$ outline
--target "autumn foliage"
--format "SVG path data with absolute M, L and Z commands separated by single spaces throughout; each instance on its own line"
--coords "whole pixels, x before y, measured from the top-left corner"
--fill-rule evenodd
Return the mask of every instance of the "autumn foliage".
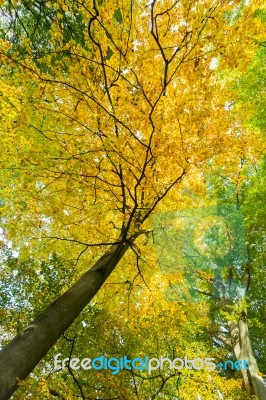
M 226 357 L 225 349 L 212 349 L 212 326 L 218 326 L 220 321 L 212 319 L 213 303 L 205 301 L 195 312 L 192 304 L 174 304 L 166 301 L 163 294 L 168 278 L 159 274 L 154 243 L 152 214 L 215 205 L 217 201 L 216 191 L 225 189 L 218 179 L 222 174 L 232 189 L 228 199 L 239 207 L 241 188 L 247 179 L 249 166 L 262 159 L 263 140 L 260 127 L 248 126 L 254 108 L 234 107 L 239 79 L 245 75 L 257 49 L 264 39 L 261 1 L 173 1 L 111 0 L 1 1 L 0 32 L 0 88 L 1 148 L 0 202 L 5 245 L 10 241 L 25 269 L 34 283 L 23 282 L 37 297 L 55 281 L 63 274 L 64 284 L 56 286 L 51 303 L 98 260 L 110 246 L 129 246 L 127 250 L 103 289 L 97 296 L 94 304 L 99 305 L 100 321 L 108 320 L 108 327 L 101 328 L 92 307 L 90 311 L 96 333 L 91 348 L 103 345 L 102 329 L 108 339 L 107 352 L 117 351 L 111 336 L 117 337 L 121 347 L 124 341 L 136 352 L 144 336 L 147 351 L 156 351 L 151 335 L 159 341 L 169 340 L 161 350 L 166 352 L 178 347 L 193 353 L 201 342 L 200 353 L 213 352 L 215 357 Z M 201 399 L 212 399 L 220 392 L 228 399 L 243 399 L 240 376 L 228 381 L 217 373 L 203 376 L 180 379 L 177 384 L 169 383 L 180 376 L 159 376 L 154 384 L 135 376 L 130 387 L 128 376 L 124 375 L 114 383 L 111 376 L 96 375 L 91 378 L 92 386 L 87 385 L 85 376 L 50 374 L 40 380 L 32 376 L 28 382 L 20 384 L 22 396 L 31 392 L 43 399 L 57 398 L 72 399 L 77 392 L 85 400 L 97 395 L 97 390 L 111 398 L 157 399 L 160 393 L 161 398 L 191 399 L 196 390 Z M 84 313 L 76 323 L 79 334 L 77 345 L 81 353 L 88 338 L 82 330 L 82 321 L 89 326 Z M 48 284 L 40 289 L 40 262 L 57 272 L 52 279 L 46 270 Z M 188 290 L 181 273 L 174 280 Z M 29 315 L 22 325 L 42 310 L 41 306 Z M 9 334 L 15 335 L 15 321 Z M 164 334 L 171 325 L 167 340 Z M 134 310 L 126 317 L 126 309 Z M 106 279 L 109 274 L 104 266 Z M 134 381 L 141 381 L 140 388 Z M 124 300 L 131 296 L 133 301 Z

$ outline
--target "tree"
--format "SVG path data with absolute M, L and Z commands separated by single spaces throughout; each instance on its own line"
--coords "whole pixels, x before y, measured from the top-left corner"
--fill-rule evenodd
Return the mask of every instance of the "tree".
M 136 277 L 133 268 L 130 272 L 124 268 L 129 260 L 127 256 L 127 263 L 121 265 L 115 272 L 106 287 L 92 304 L 86 308 L 35 370 L 29 379 L 20 383 L 14 399 L 19 400 L 34 396 L 41 400 L 54 398 L 71 399 L 79 396 L 83 398 L 126 398 L 135 399 L 144 398 L 155 399 L 160 395 L 161 399 L 178 398 L 188 400 L 194 397 L 195 393 L 207 400 L 220 393 L 227 399 L 242 400 L 246 398 L 240 387 L 241 381 L 238 376 L 229 381 L 219 370 L 212 371 L 176 370 L 169 368 L 166 361 L 163 369 L 156 369 L 150 374 L 146 371 L 130 370 L 122 370 L 113 375 L 111 370 L 87 371 L 73 369 L 69 366 L 53 370 L 55 354 L 61 353 L 60 360 L 68 357 L 73 358 L 97 357 L 104 355 L 109 358 L 114 357 L 118 359 L 126 355 L 130 359 L 147 356 L 150 358 L 163 356 L 172 359 L 186 355 L 189 359 L 210 357 L 223 362 L 227 359 L 225 351 L 213 346 L 211 337 L 205 332 L 205 326 L 212 325 L 207 315 L 209 307 L 207 302 L 198 304 L 196 308 L 194 303 L 178 302 L 168 302 L 165 297 L 163 287 L 168 285 L 168 278 L 154 272 L 141 261 L 141 269 L 145 277 L 146 287 L 140 276 Z M 6 320 L 5 333 L 9 335 L 21 329 L 24 323 L 46 305 L 50 300 L 49 286 L 53 291 L 55 296 L 59 296 L 61 288 L 55 285 L 55 274 L 58 282 L 67 272 L 55 255 L 48 263 L 31 260 L 20 265 L 18 260 L 11 257 L 5 264 L 16 273 L 16 282 L 7 271 L 3 278 L 3 287 L 6 294 L 5 299 L 6 305 L 2 320 Z M 153 256 L 146 258 L 146 262 L 151 265 Z M 124 283 L 125 275 L 129 280 Z M 119 307 L 119 315 L 115 312 Z
M 207 291 L 201 292 L 209 297 L 213 303 L 213 317 L 214 327 L 209 331 L 216 342 L 235 353 L 237 359 L 246 359 L 250 366 L 249 371 L 242 370 L 244 385 L 251 395 L 256 395 L 261 399 L 265 398 L 266 391 L 258 364 L 263 368 L 265 355 L 263 350 L 265 341 L 265 336 L 260 330 L 264 320 L 263 314 L 264 300 L 261 294 L 265 285 L 263 267 L 264 263 L 263 246 L 265 235 L 265 208 L 262 202 L 265 184 L 265 158 L 257 166 L 256 158 L 252 159 L 252 164 L 248 164 L 245 156 L 241 161 L 241 169 L 234 180 L 225 177 L 222 169 L 211 176 L 212 197 L 220 197 L 220 202 L 227 201 L 235 196 L 236 208 L 243 208 L 246 234 L 248 257 L 237 265 L 229 265 L 220 280 L 216 282 L 209 278 Z M 265 102 L 264 85 L 264 75 L 265 68 L 263 60 L 265 55 L 265 50 L 263 46 L 256 53 L 245 75 L 239 77 L 237 81 L 234 104 L 232 112 L 239 112 L 242 107 L 246 110 L 245 120 L 251 131 L 255 131 L 259 129 L 263 138 L 265 127 L 265 115 L 263 106 Z M 263 158 L 264 145 L 262 144 L 259 150 Z M 252 327 L 250 335 L 248 325 Z M 252 348 L 255 343 L 255 352 Z M 220 308 L 219 314 L 216 309 Z
M 19 250 L 21 257 L 28 255 L 38 257 L 56 252 L 65 258 L 69 255 L 74 259 L 80 278 L 69 290 L 55 301 L 1 351 L 0 378 L 1 398 L 7 399 L 17 387 L 17 379 L 24 379 L 70 325 L 98 291 L 127 251 L 135 251 L 136 244 L 151 233 L 150 217 L 154 210 L 164 210 L 177 204 L 185 206 L 181 190 L 182 185 L 196 186 L 203 172 L 209 170 L 207 160 L 215 159 L 214 166 L 226 162 L 229 176 L 238 170 L 239 158 L 256 145 L 248 133 L 243 129 L 240 136 L 237 120 L 224 108 L 230 94 L 222 86 L 211 63 L 216 60 L 223 67 L 237 65 L 242 69 L 256 47 L 254 41 L 260 20 L 252 15 L 257 6 L 255 1 L 252 5 L 200 2 L 151 2 L 148 6 L 143 2 L 106 2 L 96 0 L 81 3 L 65 1 L 57 3 L 4 2 L 2 6 L 1 71 L 1 87 L 4 116 L 2 143 L 7 151 L 1 162 L 4 173 L 1 179 L 4 224 L 7 236 Z

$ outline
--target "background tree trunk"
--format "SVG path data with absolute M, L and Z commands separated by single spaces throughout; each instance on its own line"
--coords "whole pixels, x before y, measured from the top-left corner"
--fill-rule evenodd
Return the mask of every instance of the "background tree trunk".
M 245 388 L 249 391 L 250 395 L 257 395 L 260 400 L 266 400 L 266 388 L 264 385 L 262 377 L 258 375 L 259 371 L 258 365 L 253 353 L 249 335 L 248 326 L 246 318 L 246 314 L 243 310 L 240 317 L 238 322 L 228 321 L 228 325 L 231 339 L 232 347 L 237 360 L 247 361 L 249 369 L 242 369 L 241 371 Z M 228 308 L 228 306 L 233 304 L 230 299 L 221 298 L 221 301 L 223 310 L 228 312 L 232 314 L 232 309 Z
M 250 394 L 256 394 L 260 400 L 266 400 L 266 388 L 260 375 L 258 375 L 259 371 L 258 365 L 253 353 L 249 335 L 248 326 L 246 318 L 244 313 L 242 313 L 241 317 L 238 324 L 239 328 L 239 338 L 241 354 L 241 359 L 246 360 L 249 364 L 249 369 L 247 372 L 249 383 Z

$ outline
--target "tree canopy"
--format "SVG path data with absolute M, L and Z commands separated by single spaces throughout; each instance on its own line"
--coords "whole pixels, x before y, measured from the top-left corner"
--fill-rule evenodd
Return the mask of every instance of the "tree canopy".
M 10 398 L 71 399 L 242 399 L 254 396 L 262 400 L 266 390 L 262 378 L 265 372 L 265 277 L 263 259 L 265 208 L 264 202 L 265 180 L 264 141 L 265 121 L 265 11 L 260 1 L 115 0 L 61 1 L 0 0 L 0 106 L 2 155 L 0 164 L 1 248 L 2 253 L 0 297 L 2 349 L 0 353 L 0 399 Z M 71 357 L 169 357 L 214 358 L 217 364 L 229 359 L 250 361 L 250 370 L 217 369 L 213 371 L 159 369 L 150 374 L 142 371 L 124 370 L 115 375 L 110 371 L 77 371 L 69 366 L 56 372 L 53 367 L 54 356 Z

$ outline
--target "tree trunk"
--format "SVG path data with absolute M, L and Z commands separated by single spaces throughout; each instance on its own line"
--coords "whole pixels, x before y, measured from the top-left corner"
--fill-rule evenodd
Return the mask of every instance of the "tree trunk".
M 247 374 L 249 383 L 250 394 L 256 394 L 260 400 L 266 400 L 266 388 L 264 385 L 262 378 L 259 374 L 259 369 L 255 358 L 253 353 L 249 335 L 248 326 L 245 314 L 243 313 L 240 319 L 238 324 L 239 328 L 239 337 L 241 353 L 241 359 L 246 360 L 249 364 L 249 370 L 247 370 Z
M 45 310 L 25 329 L 1 350 L 0 355 L 0 400 L 6 400 L 14 393 L 17 388 L 18 380 L 25 379 L 60 337 L 73 322 L 98 291 L 111 273 L 134 240 L 139 234 L 135 234 L 131 239 L 122 241 L 117 244 L 111 246 L 107 252 L 68 290 L 56 300 Z
M 242 369 L 241 371 L 245 388 L 249 391 L 250 395 L 255 395 L 261 400 L 266 400 L 266 388 L 260 375 L 258 375 L 259 371 L 258 365 L 253 353 L 249 335 L 248 326 L 246 318 L 246 314 L 243 310 L 240 317 L 238 322 L 228 321 L 228 325 L 230 333 L 233 350 L 237 360 L 248 361 L 248 369 Z M 231 299 L 221 298 L 221 301 L 223 310 L 228 312 L 232 315 L 232 309 L 228 308 L 228 305 L 232 305 Z

